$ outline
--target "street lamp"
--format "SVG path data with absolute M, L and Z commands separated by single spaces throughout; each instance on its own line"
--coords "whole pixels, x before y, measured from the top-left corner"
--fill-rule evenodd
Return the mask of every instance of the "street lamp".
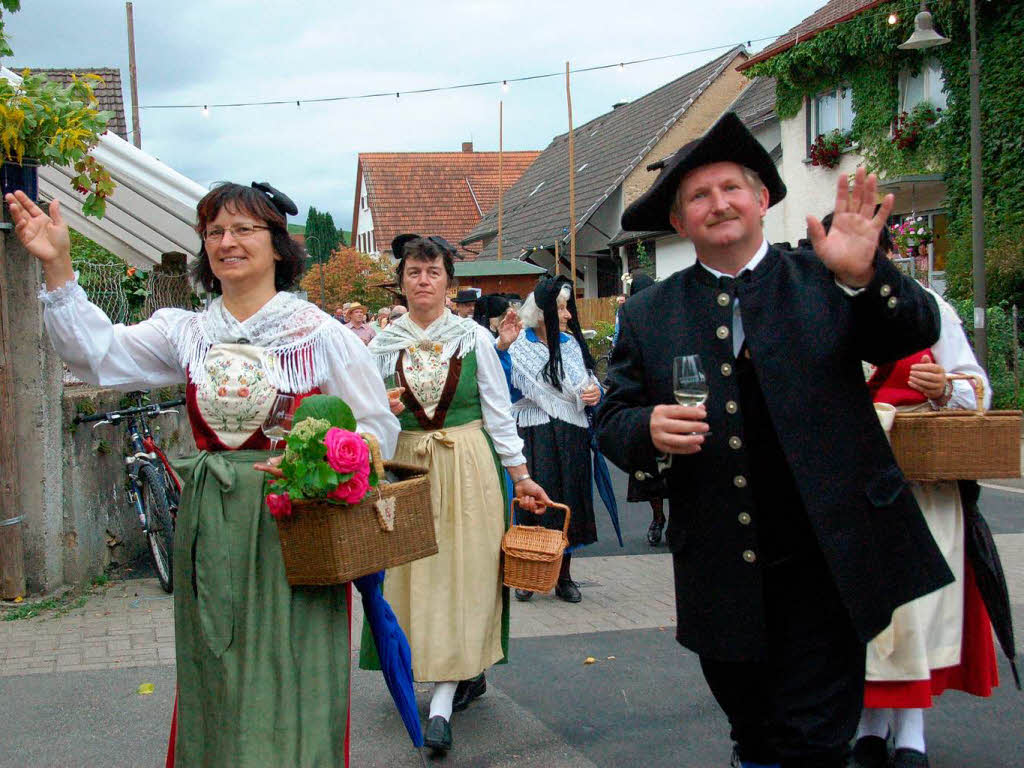
M 970 0 L 969 7 L 970 50 L 969 82 L 970 102 L 970 149 L 972 216 L 972 266 L 974 309 L 974 345 L 976 355 L 981 366 L 987 369 L 986 286 L 984 240 L 982 164 L 981 155 L 980 72 L 977 50 L 976 12 L 976 0 Z M 903 50 L 920 50 L 938 46 L 950 42 L 948 38 L 943 37 L 934 30 L 931 16 L 922 0 L 921 9 L 915 18 L 915 30 L 909 39 L 897 47 Z
M 315 255 L 319 264 L 320 288 L 320 308 L 325 311 L 325 292 L 323 268 L 323 260 L 321 256 Z M 307 244 L 307 253 L 309 253 L 308 244 L 310 240 L 314 240 L 319 244 L 320 240 L 316 235 L 305 236 L 305 241 Z

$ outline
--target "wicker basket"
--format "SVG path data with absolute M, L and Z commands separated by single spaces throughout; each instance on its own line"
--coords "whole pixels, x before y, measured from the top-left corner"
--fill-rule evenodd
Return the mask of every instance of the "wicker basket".
M 514 521 L 514 508 L 519 499 L 512 498 L 512 525 L 504 535 L 501 548 L 504 555 L 504 571 L 503 582 L 506 586 L 536 592 L 547 592 L 556 586 L 564 552 L 568 544 L 567 534 L 571 512 L 565 504 L 554 504 L 550 506 L 565 510 L 565 521 L 561 531 L 539 526 L 516 525 Z
M 421 467 L 392 462 L 383 462 L 377 441 L 372 435 L 364 434 L 380 484 L 371 490 L 365 500 L 356 505 L 346 506 L 322 500 L 301 500 L 292 502 L 293 515 L 276 520 L 288 582 L 291 586 L 310 585 L 322 586 L 345 583 L 361 576 L 435 554 L 438 550 L 431 507 L 427 470 Z M 377 502 L 395 498 L 393 530 L 386 530 L 378 514 Z M 398 482 L 384 483 L 385 469 L 401 478 Z
M 976 411 L 901 412 L 896 415 L 890 436 L 893 451 L 904 475 L 910 479 L 924 481 L 1020 477 L 1021 411 L 984 411 L 982 378 L 973 375 L 953 374 L 948 379 L 969 379 L 974 386 L 978 407 Z

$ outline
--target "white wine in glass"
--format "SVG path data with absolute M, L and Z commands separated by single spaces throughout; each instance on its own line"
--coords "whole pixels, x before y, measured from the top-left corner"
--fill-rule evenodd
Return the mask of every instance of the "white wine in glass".
M 290 434 L 296 403 L 294 395 L 286 394 L 277 394 L 269 412 L 262 425 L 262 432 L 271 442 L 270 452 L 275 451 L 277 444 Z
M 676 401 L 679 405 L 693 407 L 703 404 L 708 396 L 708 387 L 705 374 L 701 364 L 700 355 L 687 355 L 674 358 L 673 365 L 673 394 Z

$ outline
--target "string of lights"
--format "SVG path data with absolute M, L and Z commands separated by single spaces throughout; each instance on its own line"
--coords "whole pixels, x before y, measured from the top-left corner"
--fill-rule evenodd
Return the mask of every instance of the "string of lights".
M 212 103 L 197 103 L 140 105 L 140 109 L 159 110 L 200 109 L 203 117 L 209 117 L 212 108 L 234 108 L 261 107 L 294 104 L 299 109 L 303 103 L 311 104 L 363 100 L 392 97 L 399 100 L 402 95 L 417 95 L 470 89 L 500 85 L 502 92 L 507 94 L 512 84 L 564 76 L 564 70 L 545 73 L 448 85 L 409 89 L 400 89 L 358 94 L 305 98 L 281 98 L 264 100 Z M 625 67 L 731 48 L 744 44 L 749 48 L 755 43 L 779 39 L 787 33 L 783 33 L 681 52 L 570 69 L 573 74 L 615 69 L 622 71 Z M 889 26 L 894 26 L 901 20 L 897 14 L 880 8 L 872 13 L 885 17 Z
M 511 84 L 565 76 L 564 69 L 560 71 L 441 86 L 410 89 L 400 89 L 359 94 L 306 98 L 281 98 L 264 100 L 215 103 L 160 104 L 140 105 L 140 109 L 158 110 L 181 109 L 200 109 L 206 117 L 213 108 L 231 108 L 258 107 L 295 104 L 297 108 L 304 104 L 362 100 L 387 97 L 396 98 L 403 96 L 461 90 L 500 85 L 503 92 L 508 92 Z M 759 38 L 669 54 L 572 69 L 572 73 L 582 73 L 613 69 L 623 70 L 625 67 L 731 48 L 744 43 L 749 47 L 754 43 L 777 39 L 779 34 Z

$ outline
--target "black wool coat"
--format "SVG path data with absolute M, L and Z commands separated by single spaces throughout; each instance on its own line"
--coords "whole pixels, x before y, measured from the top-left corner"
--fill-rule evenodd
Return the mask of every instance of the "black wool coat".
M 766 626 L 761 564 L 757 560 L 757 522 L 773 511 L 755 506 L 750 481 L 750 446 L 742 444 L 743 425 L 732 340 L 733 296 L 738 297 L 746 345 L 773 425 L 815 538 L 859 638 L 866 642 L 889 624 L 894 608 L 952 582 L 952 576 L 895 461 L 866 389 L 861 360 L 877 364 L 896 360 L 934 344 L 941 326 L 936 303 L 915 281 L 899 272 L 886 258 L 876 258 L 874 280 L 857 296 L 846 295 L 812 250 L 781 251 L 773 247 L 756 269 L 732 281 L 720 281 L 697 263 L 628 300 L 621 310 L 620 335 L 609 364 L 608 388 L 595 419 L 601 451 L 626 472 L 658 473 L 649 424 L 654 404 L 672 404 L 672 358 L 686 354 L 700 353 L 709 384 L 707 416 L 711 434 L 698 454 L 674 456 L 667 474 L 670 504 L 667 539 L 675 558 L 679 642 L 699 654 L 724 660 L 751 660 L 764 654 Z

